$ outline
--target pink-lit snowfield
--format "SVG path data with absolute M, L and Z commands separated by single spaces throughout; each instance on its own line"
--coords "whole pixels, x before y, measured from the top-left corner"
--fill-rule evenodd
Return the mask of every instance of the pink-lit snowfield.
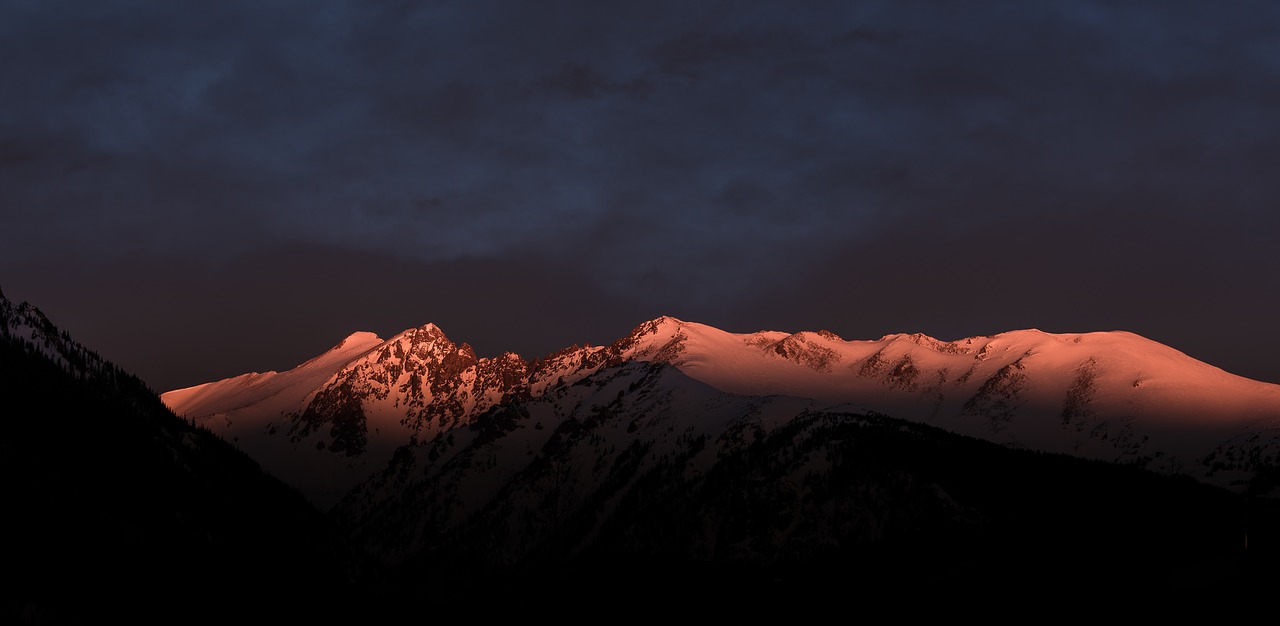
M 1210 471 L 1209 454 L 1275 454 L 1280 423 L 1280 386 L 1241 378 L 1135 334 L 1117 331 L 1059 335 L 1029 329 L 947 342 L 918 334 L 893 334 L 874 340 L 845 340 L 825 331 L 730 333 L 705 325 L 664 317 L 646 323 L 610 346 L 575 346 L 529 363 L 513 354 L 479 359 L 467 344 L 455 345 L 434 324 L 407 330 L 385 341 L 368 332 L 355 332 L 328 351 L 286 372 L 253 373 L 162 394 L 162 399 L 174 411 L 223 435 L 324 507 L 384 466 L 398 447 L 471 422 L 476 415 L 511 399 L 530 399 L 583 378 L 600 369 L 628 361 L 662 362 L 717 391 L 754 397 L 785 396 L 801 399 L 809 410 L 872 411 L 1010 445 L 1114 461 L 1136 461 L 1156 470 L 1187 473 L 1226 485 L 1245 476 L 1234 471 Z M 347 416 L 360 446 L 352 446 L 330 428 L 334 412 Z

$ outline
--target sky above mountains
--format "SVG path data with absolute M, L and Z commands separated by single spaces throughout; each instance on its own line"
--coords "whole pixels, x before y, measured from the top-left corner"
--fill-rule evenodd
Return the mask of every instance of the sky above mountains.
M 917 331 L 946 339 L 1033 327 L 1056 332 L 1128 329 L 1241 375 L 1279 383 L 1280 258 L 1272 249 L 1280 230 L 1280 116 L 1280 7 L 1268 2 L 1233 3 L 1230 11 L 1198 2 L 704 2 L 254 2 L 20 1 L 0 4 L 0 286 L 10 298 L 32 301 L 81 340 L 163 390 L 255 370 L 289 368 L 358 329 L 388 335 L 432 321 L 485 356 L 512 349 L 530 359 L 572 343 L 609 342 L 645 319 L 667 314 L 735 331 L 829 329 L 851 339 Z

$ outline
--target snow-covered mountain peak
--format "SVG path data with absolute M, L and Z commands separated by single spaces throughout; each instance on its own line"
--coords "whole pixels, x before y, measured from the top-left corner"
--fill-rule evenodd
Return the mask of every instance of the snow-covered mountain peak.
M 689 323 L 673 316 L 663 315 L 646 323 L 651 324 L 658 326 L 671 325 L 679 326 Z
M 382 343 L 383 340 L 375 333 L 366 331 L 358 331 L 349 335 L 330 349 L 330 351 L 341 350 L 349 346 L 356 345 L 366 345 Z
M 393 336 L 389 341 L 409 340 L 415 343 L 423 343 L 432 342 L 451 343 L 442 329 L 434 323 L 428 323 L 419 327 L 407 329 Z
M 680 332 L 684 328 L 693 324 L 671 316 L 664 315 L 638 324 L 623 340 L 630 338 L 640 339 L 647 336 L 668 337 Z
M 274 371 L 248 373 L 231 378 L 166 392 L 160 397 L 176 414 L 196 417 L 225 416 L 246 406 L 265 413 L 268 409 L 277 414 L 295 409 L 315 392 L 317 388 L 348 363 L 378 346 L 383 342 L 376 334 L 369 332 L 356 332 L 348 336 L 323 353 L 306 361 L 283 373 Z
M 321 368 L 329 372 L 332 376 L 332 370 L 369 351 L 383 343 L 382 339 L 375 333 L 364 331 L 357 331 L 347 336 L 325 352 L 293 368 L 290 372 L 299 372 L 305 370 L 314 372 Z M 275 371 L 263 373 L 275 376 Z
M 435 324 L 430 322 L 429 322 L 415 329 L 423 336 L 438 340 L 447 340 L 447 337 L 442 328 Z
M 473 362 L 480 360 L 471 346 L 465 342 L 458 344 L 449 339 L 442 329 L 434 323 L 428 323 L 419 327 L 405 330 L 391 338 L 384 344 L 383 348 L 392 350 L 399 358 L 406 354 L 411 354 L 413 359 L 432 361 L 438 360 L 449 354 L 453 354 L 460 358 Z
M 638 325 L 626 336 L 614 342 L 608 349 L 612 360 L 658 360 L 669 361 L 683 351 L 683 341 L 688 338 L 687 329 L 698 325 L 689 324 L 670 316 L 663 316 Z

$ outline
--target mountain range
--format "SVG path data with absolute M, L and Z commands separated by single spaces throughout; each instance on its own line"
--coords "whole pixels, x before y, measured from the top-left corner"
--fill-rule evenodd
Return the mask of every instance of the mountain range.
M 512 353 L 481 359 L 467 343 L 455 344 L 434 324 L 404 331 L 385 341 L 370 333 L 354 333 L 326 352 L 287 372 L 252 373 L 161 395 L 168 407 L 233 441 L 277 475 L 299 488 L 324 509 L 384 467 L 401 446 L 426 442 L 474 422 L 485 412 L 564 393 L 576 384 L 610 375 L 611 369 L 629 363 L 666 364 L 680 374 L 678 385 L 749 398 L 753 406 L 786 406 L 785 414 L 807 411 L 876 412 L 1011 446 L 1126 463 L 1241 488 L 1280 458 L 1280 386 L 1235 376 L 1151 340 L 1126 332 L 1054 334 L 1029 329 L 947 342 L 919 334 L 895 334 L 868 341 L 847 341 L 827 331 L 733 333 L 664 316 L 642 324 L 608 346 L 573 346 L 530 362 Z M 634 413 L 634 420 L 652 419 L 652 408 L 634 406 L 633 390 L 620 388 L 619 403 Z M 732 419 L 705 433 L 716 438 Z M 557 417 L 538 421 L 545 428 L 559 422 Z
M 1222 599 L 1274 588 L 1280 509 L 1274 496 L 1276 387 L 1231 375 L 1128 332 L 1054 335 L 1030 330 L 946 342 L 919 335 L 891 335 L 870 341 L 847 341 L 827 332 L 737 334 L 667 317 L 645 322 L 608 346 L 573 346 L 530 362 L 512 353 L 483 358 L 430 323 L 386 339 L 358 332 L 291 371 L 249 374 L 156 396 L 144 383 L 72 339 L 32 306 L 0 299 L 0 401 L 7 407 L 0 459 L 12 508 L 4 533 L 7 562 L 22 579 L 0 596 L 6 621 L 71 624 L 110 616 L 219 622 L 247 615 L 306 620 L 384 622 L 478 610 L 509 617 L 543 614 L 585 618 L 621 607 L 660 618 L 685 609 L 723 617 L 885 605 L 920 595 L 986 606 L 1012 592 L 1051 600 L 1103 593 L 1137 603 L 1172 592 Z
M 597 584 L 602 571 L 642 586 L 653 576 L 744 590 L 781 580 L 805 589 L 854 580 L 863 589 L 967 589 L 978 580 L 1035 593 L 1075 575 L 1073 567 L 1052 566 L 1087 554 L 1103 563 L 1127 553 L 1130 570 L 1090 571 L 1092 579 L 1130 585 L 1136 571 L 1160 589 L 1211 579 L 1244 586 L 1263 579 L 1253 569 L 1204 564 L 1207 560 L 1263 554 L 1271 544 L 1271 500 L 1280 435 L 1280 386 L 1243 379 L 1130 332 L 1051 334 L 1032 329 L 946 342 L 916 333 L 849 341 L 825 331 L 732 333 L 668 316 L 645 322 L 607 346 L 574 345 L 530 362 L 511 352 L 484 359 L 431 323 L 385 339 L 359 332 L 291 371 L 249 374 L 161 395 L 174 411 L 225 436 L 322 508 L 375 560 L 427 585 L 500 580 L 524 588 L 556 571 L 579 587 Z M 1235 502 L 1210 485 L 1246 498 Z

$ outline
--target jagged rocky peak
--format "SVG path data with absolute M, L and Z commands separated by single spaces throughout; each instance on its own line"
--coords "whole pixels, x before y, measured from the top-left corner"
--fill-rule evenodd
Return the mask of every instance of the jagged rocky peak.
M 646 336 L 655 335 L 665 335 L 677 332 L 687 323 L 674 317 L 664 315 L 637 325 L 622 341 L 630 339 L 638 340 Z
M 522 391 L 527 389 L 527 383 L 530 372 L 529 364 L 518 354 L 510 352 L 506 352 L 496 357 L 480 359 L 477 365 L 477 393 L 482 394 L 488 390 L 495 390 L 504 394 L 508 394 L 518 390 Z
M 608 349 L 608 362 L 615 363 L 628 359 L 672 362 L 684 352 L 684 343 L 688 338 L 687 328 L 691 324 L 670 316 L 663 316 L 643 323 L 634 328 L 628 335 L 614 342 Z
M 576 362 L 580 363 L 585 355 L 600 352 L 606 348 L 596 346 L 574 344 L 542 357 L 536 359 L 530 363 L 530 371 L 535 372 L 561 368 L 565 363 Z
M 836 342 L 842 342 L 846 341 L 842 337 L 835 333 L 825 329 L 815 331 L 815 334 L 829 341 Z
M 402 338 L 412 344 L 417 345 L 425 345 L 438 344 L 444 346 L 454 347 L 455 345 L 447 336 L 440 327 L 433 323 L 427 323 L 420 327 L 406 330 L 401 333 L 397 338 Z
M 341 369 L 314 397 L 305 409 L 296 415 L 295 435 L 306 437 L 319 428 L 334 424 L 337 431 L 350 431 L 356 444 L 339 447 L 336 435 L 330 451 L 345 451 L 350 456 L 364 453 L 363 439 L 371 429 L 368 421 L 396 423 L 418 433 L 453 427 L 495 404 L 529 396 L 530 364 L 516 353 L 506 352 L 491 358 L 480 358 L 468 343 L 454 344 L 436 324 L 427 324 L 422 327 L 406 330 Z
M 777 343 L 787 342 L 814 343 L 822 343 L 830 340 L 827 336 L 811 331 L 798 331 L 790 335 Z
M 833 341 L 842 341 L 832 333 L 819 333 L 802 331 L 790 335 L 772 344 L 771 349 L 773 353 L 786 359 L 811 368 L 820 372 L 829 372 L 836 363 L 840 362 L 841 358 L 840 354 L 828 345 Z
M 988 338 L 982 337 L 967 338 L 959 341 L 951 342 L 940 340 L 926 334 L 918 333 L 896 333 L 883 336 L 879 341 L 892 343 L 897 342 L 908 342 L 944 354 L 962 354 L 967 353 L 970 347 L 977 341 Z
M 414 364 L 422 364 L 434 369 L 441 366 L 451 372 L 456 372 L 476 364 L 479 359 L 470 345 L 466 343 L 459 345 L 451 341 L 439 327 L 431 322 L 420 327 L 403 331 L 385 343 L 379 353 L 378 362 L 393 361 L 404 363 L 407 368 L 414 369 Z
M 607 347 L 575 344 L 535 360 L 528 365 L 528 382 L 530 392 L 534 394 L 541 393 L 551 386 L 573 382 L 593 371 L 605 362 L 609 356 Z

